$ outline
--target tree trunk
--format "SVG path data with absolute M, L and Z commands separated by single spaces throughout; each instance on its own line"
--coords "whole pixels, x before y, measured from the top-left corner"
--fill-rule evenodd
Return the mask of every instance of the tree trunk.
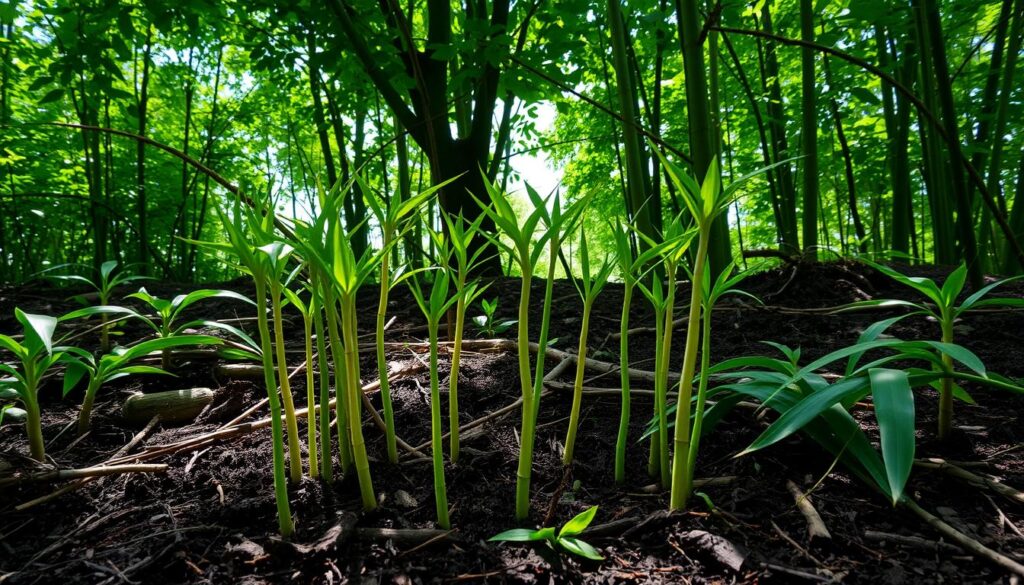
M 817 111 L 816 100 L 814 53 L 812 49 L 806 47 L 801 49 L 802 76 L 801 74 L 802 99 L 801 134 L 803 162 L 802 180 L 803 188 L 803 218 L 802 225 L 803 255 L 805 259 L 817 260 L 818 232 L 817 227 L 819 194 L 818 187 Z M 813 8 L 811 0 L 800 0 L 801 39 L 808 42 L 814 42 Z

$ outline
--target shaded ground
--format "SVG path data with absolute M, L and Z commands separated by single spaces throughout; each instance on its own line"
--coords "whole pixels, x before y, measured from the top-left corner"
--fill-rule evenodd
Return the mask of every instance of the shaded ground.
M 821 449 L 799 437 L 746 457 L 734 458 L 768 423 L 754 410 L 735 410 L 702 445 L 698 476 L 736 478 L 729 483 L 704 488 L 688 513 L 668 518 L 654 514 L 666 506 L 667 496 L 647 489 L 646 444 L 631 443 L 627 484 L 620 488 L 611 482 L 619 397 L 614 395 L 585 397 L 575 468 L 563 474 L 561 453 L 571 396 L 554 390 L 541 406 L 533 482 L 533 521 L 560 523 L 595 503 L 601 505 L 595 524 L 635 518 L 609 535 L 589 539 L 607 558 L 602 564 L 543 556 L 526 547 L 485 543 L 486 538 L 513 525 L 513 499 L 520 413 L 493 420 L 463 439 L 463 458 L 446 472 L 455 533 L 425 546 L 372 538 L 350 529 L 359 509 L 357 485 L 349 478 L 329 486 L 308 479 L 290 489 L 297 526 L 296 546 L 276 540 L 268 429 L 202 450 L 179 453 L 158 461 L 170 464 L 167 474 L 112 477 L 22 513 L 12 507 L 55 488 L 45 484 L 0 491 L 0 582 L 25 583 L 306 583 L 554 582 L 619 583 L 785 583 L 838 578 L 851 583 L 988 583 L 1009 581 L 1009 575 L 958 551 L 909 547 L 867 537 L 868 532 L 896 533 L 936 542 L 940 537 L 914 516 L 892 509 L 885 500 L 851 477 Z M 857 265 L 833 264 L 779 269 L 758 274 L 744 285 L 767 305 L 726 304 L 714 314 L 713 360 L 773 351 L 758 342 L 768 340 L 803 349 L 806 361 L 854 341 L 861 330 L 883 313 L 828 315 L 806 310 L 872 297 L 908 297 L 905 290 Z M 212 360 L 196 359 L 179 365 L 179 378 L 137 378 L 109 387 L 99 401 L 93 433 L 77 444 L 65 429 L 78 413 L 73 399 L 58 401 L 59 383 L 46 387 L 43 423 L 51 457 L 64 468 L 99 464 L 129 441 L 138 429 L 121 425 L 116 407 L 128 392 L 208 385 L 218 391 L 214 410 L 189 427 L 155 429 L 142 443 L 157 446 L 213 430 L 264 396 L 262 388 L 248 381 L 215 380 Z M 919 454 L 971 462 L 973 472 L 996 475 L 1010 485 L 1024 486 L 1024 429 L 1020 422 L 1024 399 L 968 387 L 980 401 L 977 405 L 957 404 L 957 440 L 941 447 L 932 440 L 937 397 L 928 390 L 917 395 Z M 1024 527 L 1024 507 L 939 473 L 916 470 L 908 488 L 927 509 L 1003 554 L 1024 558 L 1024 539 L 1011 526 Z M 430 528 L 434 517 L 430 462 L 411 460 L 395 466 L 384 463 L 382 436 L 369 424 L 366 429 L 381 509 L 358 517 L 358 527 Z M 459 395 L 463 424 L 512 403 L 519 394 L 515 357 L 509 354 L 471 353 L 464 356 Z M 978 353 L 993 372 L 1024 378 L 1024 314 L 1016 311 L 968 315 L 958 328 L 959 342 Z M 399 434 L 414 446 L 429 439 L 429 382 L 425 372 L 392 384 Z M 39 284 L 0 291 L 0 331 L 14 331 L 13 307 L 55 314 L 71 308 L 63 292 Z M 591 357 L 615 362 L 622 288 L 610 285 L 594 311 Z M 574 352 L 580 306 L 571 283 L 557 282 L 552 329 L 559 348 Z M 789 479 L 813 493 L 813 501 L 833 536 L 832 543 L 808 543 L 804 520 L 785 484 Z M 391 340 L 419 341 L 421 319 L 406 291 L 393 294 Z M 698 530 L 727 540 L 748 554 L 738 572 L 699 545 Z M 20 426 L 0 427 L 0 463 L 24 464 L 15 454 L 28 452 Z M 198 304 L 196 316 L 218 318 L 251 317 L 251 308 L 236 302 Z M 902 321 L 892 332 L 905 339 L 937 339 L 937 324 L 913 318 Z M 487 295 L 501 297 L 500 316 L 514 318 L 518 281 L 496 281 Z M 653 333 L 630 338 L 632 366 L 652 369 Z M 633 438 L 638 439 L 653 405 L 639 395 L 633 401 Z M 293 367 L 301 362 L 302 322 L 295 316 L 289 335 Z M 401 366 L 426 358 L 410 347 L 390 351 L 388 359 Z M 633 327 L 653 325 L 646 303 L 636 300 L 631 320 Z M 618 374 L 592 378 L 587 385 L 617 388 Z M 363 353 L 363 379 L 375 376 L 373 353 Z M 368 290 L 361 297 L 368 316 L 376 306 L 375 292 Z M 304 404 L 304 375 L 292 386 L 298 404 Z M 182 289 L 162 283 L 147 289 L 168 296 Z M 448 355 L 441 355 L 442 393 L 446 388 Z M 1024 297 L 1024 286 L 1013 283 L 1002 292 Z M 925 267 L 914 272 L 936 277 L 945 271 Z M 145 332 L 130 326 L 124 338 L 134 340 Z M 341 521 L 345 525 L 341 539 L 328 532 Z M 532 298 L 543 299 L 543 285 L 537 280 Z M 681 361 L 681 332 L 672 363 Z M 248 285 L 241 281 L 229 285 L 248 294 Z M 572 368 L 559 379 L 571 383 Z M 871 428 L 871 415 L 857 414 Z

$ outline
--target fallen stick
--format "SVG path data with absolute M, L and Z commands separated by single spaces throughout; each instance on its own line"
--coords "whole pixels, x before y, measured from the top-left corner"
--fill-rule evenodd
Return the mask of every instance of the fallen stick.
M 807 524 L 808 534 L 808 538 L 811 542 L 816 538 L 831 540 L 831 535 L 819 514 L 808 496 L 791 480 L 787 480 L 786 486 L 789 492 L 793 495 L 797 508 L 804 517 Z
M 954 552 L 962 552 L 960 547 L 944 541 L 935 541 L 916 536 L 896 534 L 871 530 L 867 530 L 864 534 L 865 538 L 872 541 L 881 542 L 889 542 L 914 548 L 928 550 Z
M 1019 562 L 989 548 L 980 542 L 959 531 L 947 523 L 922 508 L 910 498 L 904 498 L 900 503 L 906 508 L 913 512 L 931 527 L 954 542 L 964 550 L 989 561 L 1019 576 L 1024 576 L 1024 566 Z
M 65 494 L 78 490 L 94 480 L 102 481 L 103 478 L 91 477 L 80 479 L 57 490 L 48 494 L 39 497 L 16 506 L 15 511 L 23 511 L 35 506 L 52 500 Z M 110 465 L 112 460 L 115 460 L 123 456 L 141 442 L 155 427 L 158 423 L 160 419 L 159 415 L 153 417 L 145 427 L 140 431 L 127 443 L 116 451 L 111 457 L 106 464 Z
M 61 481 L 130 473 L 159 473 L 168 471 L 168 464 L 153 464 L 151 465 L 106 465 L 87 468 L 50 470 L 25 474 L 12 477 L 0 478 L 0 488 L 24 483 L 35 482 Z
M 1024 492 L 995 480 L 978 475 L 942 459 L 915 459 L 914 466 L 920 468 L 936 470 L 965 481 L 974 485 L 987 488 L 1015 502 L 1024 504 Z
M 734 482 L 738 476 L 721 476 L 723 477 L 703 478 L 698 478 L 693 480 L 693 488 L 694 490 L 706 487 L 711 487 L 728 485 Z M 646 493 L 659 493 L 664 491 L 660 483 L 654 483 L 641 488 L 641 492 Z
M 422 529 L 403 529 L 387 528 L 361 527 L 356 529 L 356 533 L 360 538 L 376 540 L 391 540 L 397 545 L 416 545 L 427 541 L 447 538 L 454 531 L 448 530 L 426 528 Z

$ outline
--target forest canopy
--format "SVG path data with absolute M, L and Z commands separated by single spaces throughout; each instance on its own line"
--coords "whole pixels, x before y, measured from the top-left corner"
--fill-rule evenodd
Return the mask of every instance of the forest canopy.
M 137 271 L 185 282 L 232 277 L 232 271 L 188 242 L 225 238 L 215 209 L 231 210 L 254 194 L 273 197 L 279 214 L 302 218 L 317 210 L 317 191 L 361 177 L 342 207 L 356 253 L 380 243 L 379 224 L 367 220 L 366 189 L 386 199 L 403 198 L 450 179 L 422 215 L 441 229 L 440 209 L 475 219 L 488 181 L 508 189 L 557 181 L 562 202 L 592 196 L 586 227 L 593 246 L 615 249 L 609 220 L 631 221 L 639 233 L 653 235 L 685 208 L 661 160 L 666 157 L 701 181 L 712 167 L 725 183 L 770 166 L 743 187 L 728 213 L 717 220 L 711 247 L 713 267 L 754 256 L 825 258 L 855 254 L 951 265 L 966 260 L 973 273 L 1019 273 L 1024 231 L 1024 116 L 1019 59 L 1024 39 L 1024 0 L 976 1 L 791 0 L 767 1 L 568 0 L 382 1 L 45 0 L 4 2 L 0 7 L 0 281 L 19 282 L 60 264 L 139 263 Z M 430 238 L 415 229 L 399 248 L 405 263 L 421 263 Z M 524 160 L 548 162 L 551 177 L 520 173 Z M 481 271 L 510 271 L 509 261 L 492 256 Z

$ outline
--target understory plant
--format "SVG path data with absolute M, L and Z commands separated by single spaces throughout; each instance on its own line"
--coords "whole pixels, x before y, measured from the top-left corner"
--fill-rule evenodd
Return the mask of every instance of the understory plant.
M 78 419 L 77 430 L 79 436 L 84 435 L 91 428 L 91 416 L 96 395 L 103 385 L 119 378 L 134 374 L 170 374 L 165 370 L 157 367 L 135 363 L 140 358 L 175 347 L 205 345 L 219 345 L 223 341 L 216 337 L 205 335 L 180 335 L 171 337 L 163 337 L 141 342 L 130 347 L 117 347 L 110 352 L 97 357 L 86 351 L 76 347 L 64 347 L 67 364 L 64 377 L 63 392 L 65 396 L 85 378 L 86 388 Z
M 384 342 L 384 333 L 389 292 L 394 285 L 389 254 L 385 253 L 379 257 L 379 297 L 376 318 L 376 353 L 380 384 L 380 390 L 385 426 L 385 436 L 387 455 L 391 463 L 398 463 L 397 443 Z M 428 198 L 450 181 L 432 187 L 413 197 L 400 201 L 397 194 L 385 203 L 368 185 L 363 184 L 363 192 L 367 194 L 365 198 L 368 206 L 380 226 L 382 239 L 382 249 L 389 250 L 409 227 L 409 220 Z
M 256 294 L 257 324 L 264 379 L 271 413 L 271 425 L 274 490 L 278 516 L 279 530 L 282 536 L 286 538 L 292 534 L 294 526 L 290 511 L 284 458 L 284 435 L 281 402 L 274 376 L 274 360 L 273 345 L 267 313 L 267 284 L 271 269 L 267 261 L 267 254 L 256 251 L 263 242 L 255 241 L 246 232 L 250 232 L 256 237 L 273 229 L 273 216 L 263 207 L 251 209 L 236 202 L 233 217 L 217 207 L 217 211 L 227 237 L 227 242 L 195 242 L 212 249 L 234 255 L 238 260 L 238 267 L 252 276 Z M 297 438 L 293 448 L 298 449 Z
M 659 478 L 662 488 L 667 489 L 671 485 L 670 464 L 668 408 L 669 368 L 674 327 L 676 277 L 680 263 L 685 261 L 686 253 L 696 233 L 693 229 L 684 228 L 681 217 L 677 215 L 665 226 L 661 241 L 647 241 L 650 253 L 639 261 L 644 262 L 647 256 L 653 256 L 660 260 L 667 283 L 662 285 L 659 278 L 653 279 L 649 287 L 638 281 L 638 285 L 654 309 L 656 321 L 655 366 L 655 415 L 658 421 L 657 430 L 651 437 L 648 471 L 651 476 Z
M 574 517 L 557 530 L 553 526 L 534 530 L 520 528 L 504 531 L 488 539 L 491 543 L 496 541 L 515 542 L 544 542 L 554 550 L 566 552 L 589 559 L 599 561 L 604 559 L 594 547 L 580 538 L 580 534 L 591 524 L 598 510 L 598 506 L 593 506 Z
M 563 457 L 563 465 L 570 465 L 573 461 L 575 443 L 581 408 L 583 383 L 585 372 L 587 349 L 587 340 L 592 309 L 595 301 L 607 283 L 614 265 L 607 256 L 594 273 L 591 269 L 591 260 L 585 232 L 581 232 L 579 255 L 581 266 L 581 278 L 573 281 L 583 303 L 583 308 L 576 363 L 576 369 L 571 410 Z
M 946 378 L 970 382 L 1016 393 L 1024 393 L 1024 389 L 1003 378 L 987 372 L 983 363 L 976 355 L 961 346 L 936 341 L 905 341 L 897 339 L 877 339 L 894 319 L 888 319 L 868 327 L 855 344 L 835 351 L 806 365 L 799 365 L 800 351 L 769 343 L 784 354 L 785 359 L 751 356 L 727 360 L 710 368 L 713 378 L 729 382 L 714 389 L 713 394 L 724 397 L 714 408 L 729 410 L 742 398 L 753 399 L 780 415 L 740 456 L 773 445 L 801 430 L 844 462 L 856 476 L 879 489 L 896 505 L 905 496 L 904 489 L 913 467 L 916 446 L 914 388 L 924 387 Z M 868 397 L 872 396 L 880 437 L 880 447 L 877 451 L 849 410 Z M 823 375 L 823 368 L 846 359 L 845 375 L 832 382 Z M 863 364 L 859 362 L 867 352 L 882 352 L 881 356 Z M 948 356 L 967 370 L 948 368 L 943 356 Z M 895 369 L 892 364 L 922 363 L 926 366 Z M 724 412 L 714 416 L 717 421 Z
M 484 177 L 484 183 L 492 203 L 489 207 L 476 199 L 483 211 L 510 240 L 510 245 L 497 236 L 486 236 L 500 249 L 507 253 L 521 270 L 521 284 L 517 329 L 517 353 L 522 396 L 522 415 L 520 449 L 517 477 L 515 516 L 520 522 L 528 517 L 530 508 L 530 484 L 534 444 L 550 322 L 555 259 L 562 239 L 576 224 L 590 197 L 581 198 L 562 211 L 559 196 L 555 195 L 551 211 L 547 210 L 547 203 L 531 187 L 526 190 L 534 207 L 522 221 L 512 207 L 509 196 Z M 544 251 L 546 243 L 550 245 L 550 259 L 537 352 L 536 375 L 531 374 L 529 338 L 528 332 L 531 282 L 536 265 Z
M 883 307 L 909 307 L 911 311 L 893 320 L 893 323 L 906 317 L 923 315 L 932 318 L 939 324 L 942 342 L 948 344 L 954 343 L 955 322 L 966 312 L 985 307 L 999 306 L 1006 307 L 1024 307 L 1024 298 L 984 298 L 996 288 L 1019 277 L 996 281 L 976 291 L 957 306 L 956 302 L 964 288 L 968 273 L 967 265 L 962 264 L 951 273 L 940 287 L 934 280 L 924 277 L 909 277 L 885 265 L 862 259 L 864 263 L 927 298 L 931 304 L 892 299 L 865 300 L 844 306 L 843 310 Z M 952 428 L 954 406 L 953 402 L 956 395 L 968 398 L 951 377 L 943 377 L 936 382 L 939 393 L 939 405 L 937 434 L 940 439 L 947 439 Z M 953 356 L 943 353 L 943 369 L 948 370 L 952 367 Z
M 473 322 L 477 328 L 480 335 L 490 338 L 495 337 L 507 331 L 516 325 L 517 321 L 513 319 L 497 321 L 495 316 L 498 308 L 499 296 L 489 300 L 485 298 L 481 298 L 480 305 L 483 314 L 473 317 Z
M 455 286 L 454 295 L 456 299 L 454 329 L 449 380 L 449 396 L 450 458 L 453 464 L 458 462 L 460 448 L 459 441 L 459 420 L 458 381 L 465 324 L 466 308 L 486 290 L 487 286 L 481 286 L 478 281 L 468 282 L 469 273 L 474 270 L 480 255 L 487 248 L 479 247 L 474 253 L 470 253 L 471 244 L 485 215 L 481 214 L 475 221 L 467 224 L 461 213 L 453 219 L 449 214 L 442 214 L 447 227 L 448 242 L 450 254 L 445 270 L 452 271 L 451 279 Z M 451 266 L 453 258 L 455 266 Z
M 53 336 L 58 322 L 56 318 L 49 316 L 25 313 L 16 307 L 14 315 L 22 327 L 23 337 L 21 343 L 7 335 L 0 334 L 0 347 L 9 351 L 15 356 L 18 367 L 0 362 L 0 370 L 6 377 L 0 380 L 0 388 L 12 391 L 26 412 L 25 430 L 29 443 L 31 457 L 40 462 L 46 462 L 45 445 L 43 440 L 41 424 L 41 412 L 38 398 L 41 382 L 46 373 L 56 364 L 66 359 L 64 351 L 53 346 Z
M 140 275 L 133 275 L 118 269 L 118 262 L 113 260 L 102 263 L 97 274 L 98 278 L 93 280 L 84 275 L 72 274 L 48 275 L 48 277 L 59 281 L 76 282 L 84 284 L 95 290 L 97 305 L 107 306 L 112 304 L 114 290 L 118 287 L 132 282 L 144 280 L 153 280 L 149 277 Z M 101 323 L 100 334 L 101 342 L 100 346 L 102 352 L 107 353 L 111 350 L 109 318 L 107 314 L 100 314 Z M 80 295 L 74 298 L 83 304 L 90 304 L 84 296 Z M 51 268 L 47 272 L 64 268 L 71 265 L 62 265 Z
M 320 310 L 314 289 L 308 282 L 304 287 L 310 294 L 305 302 L 298 293 L 287 287 L 283 288 L 283 293 L 288 302 L 299 312 L 303 319 L 304 347 L 306 381 L 307 417 L 307 433 L 309 468 L 310 477 L 314 479 L 320 478 L 317 432 L 316 390 L 314 370 L 313 333 L 315 316 Z M 301 269 L 301 265 L 295 270 Z
M 616 443 L 614 473 L 615 482 L 620 485 L 625 482 L 626 459 L 629 427 L 631 415 L 631 404 L 629 363 L 629 327 L 632 298 L 637 282 L 637 274 L 640 268 L 637 264 L 630 239 L 630 233 L 621 223 L 611 222 L 610 227 L 615 243 L 615 258 L 623 287 L 623 297 L 619 333 L 621 402 L 620 407 L 620 419 Z
M 681 371 L 675 418 L 671 482 L 670 510 L 682 509 L 691 495 L 693 481 L 692 470 L 688 464 L 692 435 L 690 426 L 693 383 L 699 349 L 701 313 L 704 296 L 705 272 L 708 268 L 708 253 L 712 232 L 712 225 L 718 217 L 727 211 L 742 184 L 752 177 L 767 171 L 773 167 L 762 168 L 738 179 L 723 188 L 720 180 L 717 159 L 713 159 L 700 185 L 658 153 L 666 173 L 674 185 L 696 227 L 698 244 L 691 273 L 691 292 L 684 353 Z
M 442 435 L 442 420 L 440 398 L 438 367 L 438 331 L 441 320 L 450 307 L 458 301 L 458 296 L 450 296 L 449 291 L 451 278 L 446 268 L 434 271 L 429 296 L 425 296 L 416 278 L 407 279 L 410 289 L 428 324 L 429 350 L 431 426 L 431 444 L 436 512 L 438 524 L 445 529 L 450 528 L 444 470 Z M 442 249 L 443 241 L 437 248 Z M 456 417 L 455 425 L 459 424 Z

